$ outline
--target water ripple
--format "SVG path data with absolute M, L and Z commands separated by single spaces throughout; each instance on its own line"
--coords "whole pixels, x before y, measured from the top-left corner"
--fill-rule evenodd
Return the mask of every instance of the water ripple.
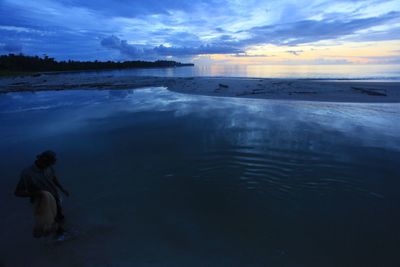
M 219 183 L 228 190 L 234 188 L 240 191 L 242 188 L 253 191 L 258 190 L 257 192 L 279 198 L 289 198 L 297 195 L 314 194 L 319 193 L 324 194 L 340 191 L 358 193 L 371 196 L 384 198 L 379 193 L 371 192 L 363 187 L 362 181 L 353 177 L 348 173 L 351 167 L 338 159 L 332 158 L 328 154 L 320 153 L 290 153 L 285 150 L 257 150 L 251 147 L 244 148 L 240 146 L 219 150 L 215 149 L 201 154 L 193 159 L 193 164 L 197 166 L 195 175 L 201 183 Z

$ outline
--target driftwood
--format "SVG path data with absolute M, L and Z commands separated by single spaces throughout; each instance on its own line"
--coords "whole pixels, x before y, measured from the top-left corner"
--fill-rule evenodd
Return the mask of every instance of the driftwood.
M 352 89 L 360 92 L 366 94 L 374 96 L 387 96 L 386 91 L 382 89 L 363 88 L 359 87 L 351 87 Z

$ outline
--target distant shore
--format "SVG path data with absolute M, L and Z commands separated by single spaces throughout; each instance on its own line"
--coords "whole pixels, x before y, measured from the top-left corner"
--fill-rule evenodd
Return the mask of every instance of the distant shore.
M 376 82 L 364 81 L 360 82 L 344 81 L 320 80 L 278 79 L 254 78 L 207 77 L 193 77 L 187 78 L 171 77 L 133 76 L 116 77 L 111 75 L 107 76 L 92 76 L 60 74 L 56 75 L 40 75 L 28 76 L 0 77 L 0 93 L 15 92 L 29 92 L 55 90 L 85 89 L 133 89 L 147 87 L 165 87 L 173 92 L 212 96 L 269 99 L 297 100 L 339 102 L 380 103 L 400 103 L 400 82 Z
M 0 76 L 9 75 L 13 76 L 19 73 L 33 73 L 48 72 L 71 71 L 91 71 L 95 70 L 99 71 L 104 70 L 127 69 L 138 68 L 164 68 L 175 67 L 194 66 L 194 63 L 184 63 L 168 60 L 144 61 L 139 60 L 131 61 L 77 61 L 71 60 L 65 61 L 59 61 L 46 55 L 44 57 L 34 56 L 30 56 L 22 54 L 9 54 L 7 55 L 0 55 Z

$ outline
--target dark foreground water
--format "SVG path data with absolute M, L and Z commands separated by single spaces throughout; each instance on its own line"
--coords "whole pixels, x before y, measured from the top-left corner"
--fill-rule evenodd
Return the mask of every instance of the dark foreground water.
M 278 101 L 204 97 L 172 93 L 160 87 L 133 91 L 70 91 L 0 94 L 0 266 L 245 266 L 400 266 L 400 104 L 356 104 Z M 60 243 L 33 239 L 31 235 L 33 221 L 29 200 L 14 197 L 13 192 L 22 168 L 31 164 L 37 152 L 49 148 L 58 152 L 59 161 L 56 167 L 60 178 L 72 195 L 63 201 L 69 228 L 80 232 L 76 238 Z

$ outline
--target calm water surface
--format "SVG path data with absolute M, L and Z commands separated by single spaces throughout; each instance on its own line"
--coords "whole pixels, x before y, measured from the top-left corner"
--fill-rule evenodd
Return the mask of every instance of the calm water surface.
M 69 75 L 110 76 L 150 76 L 173 77 L 192 77 L 196 76 L 231 77 L 251 77 L 274 78 L 305 79 L 339 79 L 362 80 L 396 81 L 400 80 L 400 64 L 395 65 L 217 65 L 203 66 L 168 68 L 129 69 L 121 70 L 116 70 L 84 72 L 78 72 L 72 73 Z
M 399 104 L 360 104 L 281 101 L 205 97 L 173 93 L 161 88 L 120 91 L 71 91 L 0 94 L 0 210 L 0 266 L 261 266 L 400 266 L 399 246 L 400 242 L 400 108 Z M 29 200 L 14 197 L 13 192 L 22 168 L 30 165 L 38 151 L 50 148 L 58 152 L 57 173 L 72 195 L 63 201 L 69 228 L 80 232 L 76 238 L 62 243 L 54 243 L 47 240 L 34 240 L 31 235 L 33 220 Z

